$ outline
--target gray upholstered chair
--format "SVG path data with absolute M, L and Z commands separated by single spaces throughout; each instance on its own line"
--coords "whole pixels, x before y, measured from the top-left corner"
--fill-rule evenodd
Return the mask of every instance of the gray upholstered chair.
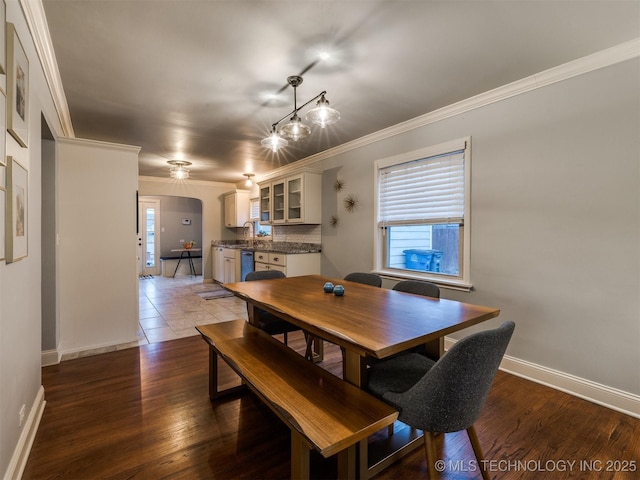
M 411 427 L 423 430 L 424 434 L 428 469 L 430 478 L 438 478 L 435 466 L 436 457 L 434 433 L 445 433 L 466 430 L 480 467 L 484 467 L 483 455 L 474 426 L 483 406 L 515 327 L 514 322 L 506 321 L 498 328 L 473 334 L 457 342 L 436 362 L 416 353 L 409 353 L 384 360 L 372 366 L 369 372 L 368 390 L 399 410 L 399 420 Z M 483 470 L 482 475 L 485 480 L 490 478 L 487 471 Z
M 411 280 L 404 280 L 406 281 L 401 281 L 395 284 L 392 289 L 398 291 L 427 296 L 435 298 L 440 298 L 440 291 L 439 287 L 435 284 L 430 282 Z
M 378 275 L 373 273 L 363 272 L 354 272 L 350 273 L 344 277 L 344 280 L 365 284 L 377 287 L 381 287 L 382 283 L 382 278 Z
M 294 331 L 300 330 L 302 329 L 270 313 L 260 309 L 255 309 L 255 315 L 257 316 L 256 325 L 261 329 L 271 335 L 284 334 L 284 343 L 288 345 L 288 333 Z M 270 279 L 285 278 L 286 276 L 283 272 L 276 270 L 265 270 L 263 271 L 256 271 L 248 273 L 245 278 L 245 281 L 265 280 Z

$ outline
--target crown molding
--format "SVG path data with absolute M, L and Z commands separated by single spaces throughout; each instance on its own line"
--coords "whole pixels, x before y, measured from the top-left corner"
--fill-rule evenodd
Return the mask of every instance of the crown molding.
M 82 145 L 92 147 L 97 147 L 107 149 L 126 151 L 132 153 L 139 154 L 141 147 L 137 146 L 96 140 L 77 138 L 64 137 L 60 137 L 56 140 L 61 144 L 65 144 L 64 143 L 76 145 Z
M 232 189 L 236 189 L 238 187 L 232 183 L 215 182 L 203 180 L 199 180 L 187 179 L 178 180 L 167 177 L 145 176 L 138 176 L 138 182 L 148 182 L 168 184 L 176 185 L 194 185 L 210 187 L 220 187 Z
M 38 56 L 43 69 L 45 78 L 48 85 L 59 120 L 62 128 L 62 132 L 64 136 L 73 138 L 75 135 L 61 78 L 47 23 L 43 5 L 41 0 L 19 0 L 20 5 L 24 14 L 28 27 L 31 33 Z
M 387 139 L 433 123 L 519 95 L 584 74 L 629 60 L 640 57 L 640 37 L 632 40 L 524 78 L 406 121 L 338 146 L 313 155 L 279 168 L 275 171 L 277 175 L 285 174 L 327 159 L 373 143 Z

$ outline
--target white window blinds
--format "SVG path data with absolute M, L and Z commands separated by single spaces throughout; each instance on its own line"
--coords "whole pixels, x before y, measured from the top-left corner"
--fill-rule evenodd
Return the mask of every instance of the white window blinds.
M 379 170 L 379 209 L 378 226 L 400 224 L 435 224 L 454 223 L 463 224 L 464 218 L 465 193 L 464 162 L 465 149 L 428 157 L 418 160 L 387 166 Z
M 260 202 L 258 198 L 254 198 L 250 199 L 250 220 L 253 221 L 259 221 L 260 219 Z

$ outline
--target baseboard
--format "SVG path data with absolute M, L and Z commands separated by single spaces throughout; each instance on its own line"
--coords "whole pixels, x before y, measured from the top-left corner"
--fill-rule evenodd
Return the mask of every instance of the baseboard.
M 19 439 L 4 476 L 4 480 L 17 480 L 21 479 L 41 420 L 44 409 L 46 403 L 44 399 L 44 388 L 41 384 Z
M 572 375 L 536 364 L 505 355 L 501 364 L 500 370 L 555 389 L 639 419 L 640 417 L 640 396 L 633 394 Z M 445 337 L 445 349 L 450 348 L 456 341 L 452 339 Z
M 136 338 L 128 342 L 119 343 L 115 344 L 109 343 L 83 347 L 78 349 L 65 350 L 60 352 L 61 357 L 61 361 L 66 361 L 78 358 L 97 355 L 110 352 L 137 347 L 138 345 L 138 339 Z
M 41 351 L 41 367 L 59 364 L 61 360 L 62 354 L 56 349 L 51 350 Z

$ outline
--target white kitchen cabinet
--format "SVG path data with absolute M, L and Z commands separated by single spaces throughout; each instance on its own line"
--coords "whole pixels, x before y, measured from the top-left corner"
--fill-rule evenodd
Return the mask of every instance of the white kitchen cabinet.
M 224 248 L 220 246 L 212 247 L 212 269 L 213 279 L 219 282 L 224 283 L 225 262 L 224 259 Z
M 256 271 L 271 270 L 277 270 L 281 271 L 288 277 L 315 274 L 320 274 L 320 253 L 289 254 L 260 252 L 256 252 L 254 256 Z
M 259 186 L 260 218 L 260 222 L 266 224 L 271 224 L 271 184 L 265 184 Z
M 322 211 L 321 206 L 321 184 L 322 178 L 320 173 L 310 172 L 305 172 L 283 178 L 275 179 L 269 184 L 260 184 L 261 200 L 261 215 L 271 219 L 268 221 L 262 222 L 274 225 L 287 224 L 320 224 Z
M 285 211 L 286 213 L 286 208 L 285 201 L 286 197 L 285 192 L 285 187 L 286 183 L 284 180 L 273 182 L 271 186 L 272 188 L 272 217 L 271 224 L 282 224 L 286 222 Z
M 242 227 L 245 222 L 249 221 L 250 211 L 250 191 L 237 190 L 224 194 L 224 225 L 229 228 Z
M 240 280 L 241 276 L 241 259 L 240 255 L 241 251 L 237 249 L 223 248 L 224 272 L 222 283 L 233 283 Z

